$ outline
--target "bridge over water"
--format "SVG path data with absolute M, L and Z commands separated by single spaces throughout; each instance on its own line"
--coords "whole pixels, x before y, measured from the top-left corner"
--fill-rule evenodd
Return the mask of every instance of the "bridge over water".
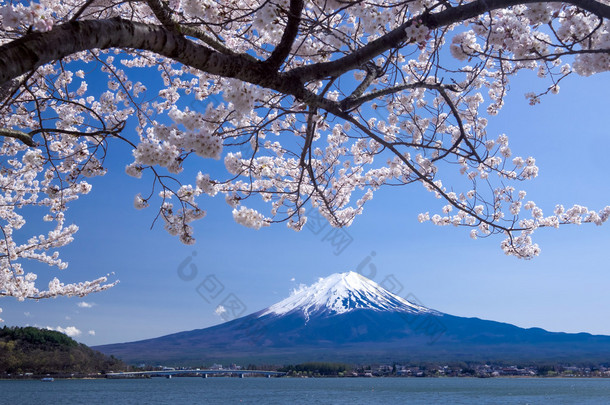
M 267 377 L 284 375 L 287 374 L 283 372 L 260 370 L 246 370 L 224 369 L 183 369 L 181 370 L 164 370 L 152 371 L 130 372 L 109 373 L 105 374 L 107 378 L 126 378 L 149 377 L 161 377 L 172 378 L 172 376 L 187 376 L 207 378 L 208 376 L 217 374 L 232 375 L 239 375 L 240 378 L 244 378 L 247 375 L 263 375 Z

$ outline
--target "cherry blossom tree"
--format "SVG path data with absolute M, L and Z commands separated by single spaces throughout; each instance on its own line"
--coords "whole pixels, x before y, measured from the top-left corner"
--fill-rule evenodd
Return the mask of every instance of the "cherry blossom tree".
M 137 209 L 153 205 L 168 232 L 187 244 L 195 243 L 191 222 L 204 217 L 200 196 L 224 195 L 237 223 L 256 229 L 280 222 L 300 231 L 313 211 L 337 227 L 349 226 L 376 190 L 385 185 L 420 185 L 441 201 L 437 213 L 421 213 L 418 220 L 469 228 L 471 238 L 502 234 L 501 246 L 506 254 L 528 259 L 540 253 L 531 236 L 537 228 L 582 223 L 603 224 L 610 215 L 610 206 L 594 211 L 578 205 L 567 208 L 559 205 L 548 216 L 515 185 L 538 176 L 534 157 L 513 156 L 507 135 L 487 133 L 487 122 L 502 109 L 511 77 L 524 70 L 536 71 L 543 91 L 526 94 L 533 105 L 547 94 L 559 92 L 559 83 L 569 75 L 587 76 L 610 69 L 610 2 L 606 0 L 573 0 L 553 3 L 528 0 L 126 0 L 42 0 L 38 2 L 3 0 L 0 13 L 0 125 L 1 145 L 0 295 L 35 299 L 61 295 L 82 295 L 114 285 L 105 277 L 86 283 L 64 285 L 55 278 L 44 291 L 35 287 L 36 275 L 23 269 L 29 260 L 65 268 L 57 250 L 71 242 L 78 228 L 65 219 L 69 203 L 92 190 L 86 178 L 104 175 L 108 145 L 119 141 L 133 148 L 133 160 L 126 163 L 126 174 L 137 177 L 149 172 L 153 179 L 133 200 Z M 49 233 L 28 238 L 19 231 L 25 223 L 25 209 L 30 221 L 48 221 Z M 202 171 L 194 178 L 180 175 L 186 160 L 201 160 Z M 223 159 L 227 171 L 222 174 L 206 171 L 205 159 Z

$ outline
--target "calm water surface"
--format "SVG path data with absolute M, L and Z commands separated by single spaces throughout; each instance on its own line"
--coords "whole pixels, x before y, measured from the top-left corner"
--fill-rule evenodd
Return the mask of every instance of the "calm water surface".
M 423 378 L 360 378 L 354 379 L 236 378 L 157 378 L 142 380 L 58 380 L 54 382 L 26 381 L 0 381 L 0 403 L 9 404 L 173 404 L 286 404 L 460 404 L 610 404 L 610 379 L 529 379 Z

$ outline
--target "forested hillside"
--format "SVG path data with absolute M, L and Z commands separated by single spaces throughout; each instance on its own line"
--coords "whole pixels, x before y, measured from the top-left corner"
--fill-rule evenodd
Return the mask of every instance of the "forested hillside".
M 109 357 L 84 345 L 79 343 L 62 333 L 50 330 L 31 327 L 5 327 L 0 330 L 0 374 L 27 373 L 41 374 L 70 373 L 88 374 L 121 369 L 125 368 L 125 364 L 113 357 Z

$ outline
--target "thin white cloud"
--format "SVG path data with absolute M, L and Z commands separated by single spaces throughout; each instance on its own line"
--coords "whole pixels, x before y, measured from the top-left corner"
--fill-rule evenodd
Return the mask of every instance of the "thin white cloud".
M 33 316 L 32 315 L 30 312 L 24 312 L 24 315 L 29 318 Z
M 94 306 L 96 304 L 94 303 L 90 303 L 82 301 L 77 303 L 77 306 L 81 308 L 90 308 Z
M 293 296 L 303 291 L 308 288 L 308 285 L 301 283 L 298 287 L 294 288 L 290 291 L 290 296 Z
M 226 312 L 226 310 L 223 305 L 218 305 L 218 306 L 215 311 L 216 314 L 220 316 Z
M 60 326 L 55 327 L 57 328 L 53 328 L 49 326 L 45 327 L 48 329 L 57 331 L 65 334 L 68 336 L 72 337 L 76 337 L 82 334 L 83 333 L 79 329 L 74 326 L 69 326 L 65 328 L 63 328 Z
M 88 333 L 89 335 L 94 336 L 95 336 L 95 330 L 89 330 Z
M 295 278 L 293 277 L 289 280 L 292 282 L 296 281 L 295 280 Z
M 71 320 L 71 317 L 69 316 L 65 316 L 66 321 L 67 320 Z

